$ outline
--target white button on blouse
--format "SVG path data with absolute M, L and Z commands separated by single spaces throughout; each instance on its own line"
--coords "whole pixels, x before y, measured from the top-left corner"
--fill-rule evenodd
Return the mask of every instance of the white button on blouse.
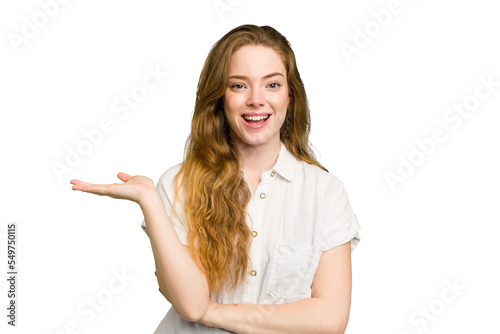
M 347 194 L 342 182 L 335 176 L 315 166 L 295 159 L 281 142 L 281 149 L 276 163 L 272 169 L 263 173 L 259 184 L 247 207 L 247 222 L 252 234 L 250 254 L 251 261 L 246 282 L 234 292 L 222 292 L 210 297 L 217 302 L 226 304 L 233 303 L 274 304 L 288 303 L 311 297 L 311 286 L 322 252 L 351 241 L 351 252 L 361 240 L 358 232 L 361 227 L 350 205 Z M 183 223 L 180 200 L 176 206 L 177 217 L 172 215 L 173 189 L 172 181 L 181 164 L 172 167 L 162 174 L 157 186 L 174 227 L 182 243 L 186 245 L 187 230 Z M 182 320 L 172 307 L 154 333 L 227 333 L 227 331 Z M 144 220 L 141 226 L 147 234 Z M 241 176 L 246 180 L 244 170 Z

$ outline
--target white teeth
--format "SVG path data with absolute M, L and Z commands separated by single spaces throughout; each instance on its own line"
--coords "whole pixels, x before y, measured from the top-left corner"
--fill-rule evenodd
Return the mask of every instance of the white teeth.
M 270 116 L 269 115 L 255 116 L 244 115 L 244 117 L 246 120 L 250 120 L 255 121 L 266 119 Z

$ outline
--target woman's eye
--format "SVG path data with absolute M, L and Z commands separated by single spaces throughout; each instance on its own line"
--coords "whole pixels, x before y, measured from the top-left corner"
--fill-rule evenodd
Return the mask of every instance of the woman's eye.
M 245 87 L 241 84 L 234 84 L 230 87 L 232 88 L 241 89 Z
M 268 85 L 270 86 L 268 87 L 273 88 L 278 88 L 280 85 L 277 83 L 272 83 Z

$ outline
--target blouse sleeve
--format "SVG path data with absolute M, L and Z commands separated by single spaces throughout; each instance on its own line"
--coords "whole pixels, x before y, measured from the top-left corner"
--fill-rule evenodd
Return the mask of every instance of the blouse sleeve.
M 326 211 L 325 224 L 323 232 L 322 250 L 325 251 L 341 245 L 351 241 L 351 253 L 360 241 L 359 230 L 361 227 L 351 207 L 348 196 L 343 184 L 338 178 L 334 177 L 331 187 L 328 187 L 328 191 L 325 197 L 327 201 L 325 204 Z
M 179 164 L 169 169 L 162 174 L 156 186 L 159 192 L 169 218 L 182 244 L 187 245 L 187 230 L 185 226 L 184 221 L 182 217 L 182 200 L 177 200 L 176 205 L 175 212 L 178 214 L 174 215 L 172 210 L 174 195 L 173 183 L 173 179 L 179 170 L 181 165 Z M 145 220 L 143 220 L 141 226 L 144 231 L 149 237 L 147 228 Z

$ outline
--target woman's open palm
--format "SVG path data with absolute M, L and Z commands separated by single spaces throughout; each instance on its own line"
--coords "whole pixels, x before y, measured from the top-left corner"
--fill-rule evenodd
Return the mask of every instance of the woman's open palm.
M 150 178 L 141 175 L 131 176 L 121 172 L 116 176 L 125 183 L 103 184 L 93 184 L 74 179 L 69 182 L 74 185 L 71 189 L 91 193 L 102 196 L 108 196 L 113 198 L 130 200 L 139 203 L 139 202 L 143 195 L 147 194 L 149 191 L 156 190 L 154 183 Z

